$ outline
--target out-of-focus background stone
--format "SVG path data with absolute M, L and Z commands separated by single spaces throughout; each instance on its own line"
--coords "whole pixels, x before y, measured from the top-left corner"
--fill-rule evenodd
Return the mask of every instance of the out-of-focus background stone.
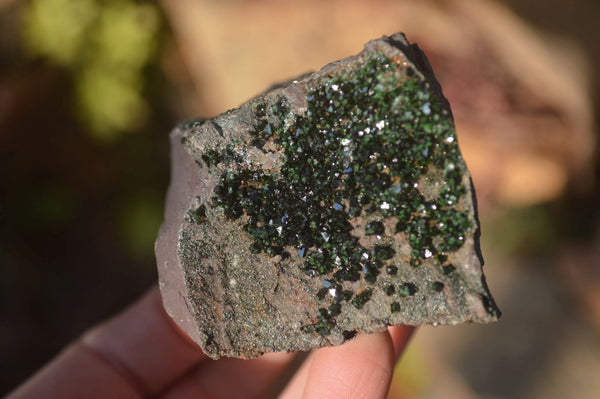
M 510 0 L 341 0 L 323 1 L 245 0 L 111 1 L 89 0 L 0 0 L 0 356 L 0 394 L 8 391 L 89 326 L 121 308 L 156 281 L 152 247 L 162 210 L 168 175 L 168 132 L 177 121 L 200 115 L 211 116 L 238 105 L 273 84 L 359 51 L 367 40 L 401 30 L 424 49 L 454 110 L 461 147 L 471 170 L 479 196 L 487 279 L 505 316 L 495 325 L 422 328 L 398 369 L 390 398 L 595 398 L 600 389 L 600 191 L 596 148 L 600 59 L 599 3 L 593 0 L 558 1 Z

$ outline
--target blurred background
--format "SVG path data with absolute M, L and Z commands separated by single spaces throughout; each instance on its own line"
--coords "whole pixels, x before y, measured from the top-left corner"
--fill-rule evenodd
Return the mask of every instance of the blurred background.
M 599 110 L 600 4 L 597 0 L 520 0 L 320 0 L 302 1 L 268 0 L 0 0 L 0 358 L 0 395 L 8 392 L 93 324 L 115 313 L 157 281 L 152 245 L 161 221 L 169 171 L 168 132 L 177 122 L 199 116 L 213 116 L 238 105 L 273 84 L 358 52 L 367 40 L 401 31 L 424 49 L 453 108 L 460 144 L 478 192 L 488 283 L 505 316 L 498 324 L 421 328 L 398 368 L 389 398 L 597 398 L 600 391 L 600 191 L 596 120 Z

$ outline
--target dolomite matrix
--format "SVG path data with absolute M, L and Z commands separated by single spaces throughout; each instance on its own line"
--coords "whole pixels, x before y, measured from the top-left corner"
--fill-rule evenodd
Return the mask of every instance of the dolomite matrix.
M 305 350 L 344 343 L 360 332 L 380 332 L 390 325 L 450 324 L 495 321 L 501 315 L 486 287 L 479 247 L 479 229 L 472 183 L 458 146 L 451 113 L 423 53 L 400 33 L 367 43 L 361 54 L 326 65 L 321 71 L 296 79 L 213 119 L 187 122 L 172 131 L 172 180 L 167 199 L 166 220 L 161 229 L 156 246 L 161 291 L 167 313 L 212 357 L 255 357 L 267 352 Z

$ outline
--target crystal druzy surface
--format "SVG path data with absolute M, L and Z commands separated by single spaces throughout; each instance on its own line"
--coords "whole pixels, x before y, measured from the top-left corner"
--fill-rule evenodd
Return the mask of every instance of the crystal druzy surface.
M 168 199 L 167 218 L 156 245 L 161 287 L 167 311 L 210 356 L 254 357 L 266 352 L 300 350 L 343 343 L 359 332 L 381 332 L 386 326 L 495 321 L 500 315 L 486 287 L 478 245 L 479 230 L 470 177 L 460 153 L 449 108 L 421 52 L 400 34 L 369 42 L 359 55 L 327 65 L 320 72 L 292 81 L 212 120 L 188 122 L 173 132 L 173 180 Z

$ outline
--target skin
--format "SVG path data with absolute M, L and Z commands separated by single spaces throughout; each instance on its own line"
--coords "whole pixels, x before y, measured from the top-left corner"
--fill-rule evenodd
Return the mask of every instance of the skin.
M 8 396 L 9 399 L 43 397 L 48 399 L 59 398 L 113 398 L 126 399 L 149 398 L 184 399 L 268 398 L 277 397 L 284 399 L 317 398 L 323 399 L 366 398 L 386 398 L 392 377 L 394 364 L 406 346 L 413 331 L 413 327 L 390 327 L 387 331 L 376 334 L 360 334 L 353 340 L 341 346 L 321 349 L 311 352 L 296 370 L 294 365 L 299 363 L 301 354 L 274 353 L 250 360 L 225 358 L 216 361 L 209 359 L 189 337 L 175 325 L 163 309 L 158 288 L 153 288 L 135 303 L 113 318 L 93 328 L 65 349 L 46 366 Z M 282 384 L 291 374 L 291 378 L 286 385 Z

